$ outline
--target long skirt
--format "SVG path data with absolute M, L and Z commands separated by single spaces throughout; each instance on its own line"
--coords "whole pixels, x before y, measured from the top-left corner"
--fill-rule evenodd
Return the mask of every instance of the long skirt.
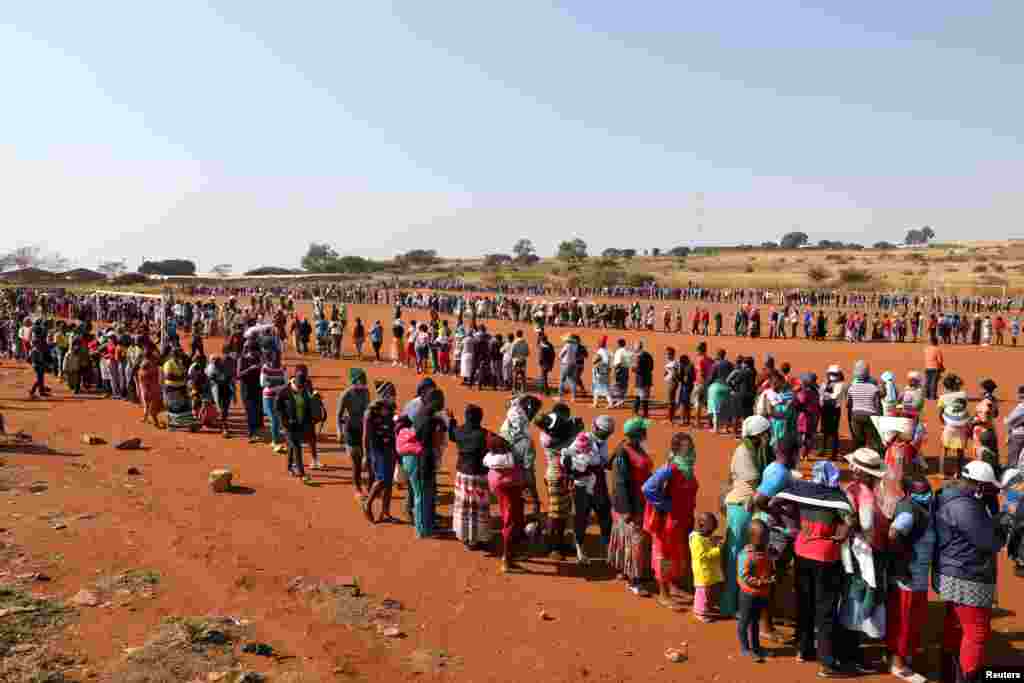
M 145 405 L 152 416 L 156 416 L 163 411 L 163 401 L 160 390 L 158 375 L 140 372 L 137 376 L 138 393 L 141 401 Z
M 632 581 L 646 580 L 651 578 L 651 536 L 645 532 L 640 524 L 633 525 L 627 524 L 627 517 L 618 513 L 613 513 L 612 533 L 608 548 L 608 564 Z
M 164 386 L 164 402 L 167 408 L 168 418 L 167 424 L 170 429 L 186 429 L 195 430 L 199 426 L 193 413 L 192 406 L 186 387 L 176 387 Z
M 612 388 L 612 397 L 617 400 L 624 400 L 628 391 L 629 375 L 629 369 L 620 367 L 615 369 L 614 374 L 614 385 Z
M 474 358 L 472 353 L 463 352 L 461 355 L 461 375 L 464 380 L 471 381 L 473 377 L 474 363 Z
M 655 577 L 661 583 L 673 582 L 692 574 L 688 539 L 692 528 L 683 528 L 682 531 L 677 527 L 669 533 L 652 533 L 652 564 Z
M 490 494 L 487 476 L 469 475 L 457 472 L 455 477 L 452 525 L 457 538 L 467 544 L 480 544 L 487 543 L 491 536 L 489 506 L 490 508 Z
M 736 614 L 738 605 L 737 562 L 740 553 L 748 541 L 749 525 L 753 516 L 740 504 L 727 504 L 727 525 L 725 538 L 722 547 L 722 555 L 725 573 L 725 580 L 720 601 L 720 611 L 723 616 L 732 616 Z
M 572 499 L 566 479 L 561 476 L 552 476 L 548 475 L 545 479 L 547 487 L 549 508 L 548 513 L 548 518 L 556 520 L 568 520 L 572 509 Z

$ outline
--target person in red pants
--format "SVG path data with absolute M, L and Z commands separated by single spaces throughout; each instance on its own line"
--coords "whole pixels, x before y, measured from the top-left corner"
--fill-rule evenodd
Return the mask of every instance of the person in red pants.
M 894 517 L 889 532 L 889 546 L 893 557 L 887 608 L 887 647 L 890 658 L 890 674 L 905 680 L 913 680 L 916 676 L 911 666 L 911 660 L 920 645 L 921 624 L 927 619 L 928 585 L 935 542 L 935 533 L 930 511 L 933 494 L 927 479 L 921 475 L 904 479 L 902 487 L 906 494 L 896 505 Z
M 996 587 L 996 558 L 1006 541 L 1005 533 L 993 515 L 994 494 L 999 485 L 991 465 L 976 459 L 966 465 L 959 480 L 948 483 L 937 495 L 933 514 L 936 534 L 935 590 L 946 605 L 942 644 L 942 682 L 949 683 L 981 681 L 985 647 L 991 631 L 991 616 Z

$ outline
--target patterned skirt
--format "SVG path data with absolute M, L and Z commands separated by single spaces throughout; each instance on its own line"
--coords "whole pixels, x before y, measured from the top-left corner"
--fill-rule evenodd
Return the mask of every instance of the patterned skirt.
M 167 408 L 168 418 L 168 427 L 172 429 L 187 429 L 194 430 L 199 426 L 193 413 L 191 400 L 185 387 L 173 387 L 164 385 L 164 402 Z
M 457 538 L 466 543 L 486 543 L 491 539 L 490 516 L 489 512 L 490 502 L 490 491 L 487 476 L 468 475 L 456 472 L 454 489 L 454 501 L 452 523 Z
M 638 525 L 631 526 L 627 522 L 627 517 L 618 513 L 613 513 L 613 523 L 611 537 L 608 549 L 608 564 L 632 581 L 651 579 L 652 574 L 652 559 L 651 536 Z
M 548 518 L 556 520 L 567 520 L 570 516 L 573 504 L 572 493 L 560 467 L 551 467 L 557 461 L 551 461 L 545 475 L 545 480 L 548 496 Z

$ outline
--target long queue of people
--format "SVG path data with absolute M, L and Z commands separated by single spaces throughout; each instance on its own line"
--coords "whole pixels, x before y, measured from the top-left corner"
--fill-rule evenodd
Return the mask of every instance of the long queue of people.
M 353 478 L 365 517 L 373 523 L 395 522 L 390 503 L 396 479 L 407 484 L 406 513 L 420 539 L 451 532 L 472 552 L 493 549 L 503 572 L 514 572 L 539 549 L 553 561 L 608 562 L 630 593 L 677 612 L 689 603 L 700 622 L 735 617 L 740 652 L 760 662 L 770 653 L 761 642 L 779 640 L 780 584 L 791 579 L 799 597 L 794 641 L 801 661 L 816 661 L 823 678 L 876 672 L 878 665 L 865 659 L 864 640 L 885 640 L 890 674 L 912 681 L 930 585 L 944 602 L 942 681 L 979 681 L 995 598 L 997 557 L 1004 547 L 1022 569 L 1021 539 L 1024 529 L 1018 463 L 1024 443 L 1024 395 L 1007 417 L 1007 463 L 1000 456 L 998 386 L 986 379 L 973 417 L 960 378 L 947 372 L 933 342 L 926 350 L 926 373 L 910 373 L 902 389 L 887 371 L 874 380 L 866 362 L 855 363 L 849 384 L 838 364 L 827 367 L 824 382 L 767 357 L 759 370 L 751 357 L 710 356 L 702 342 L 693 361 L 667 350 L 664 368 L 667 419 L 694 428 L 724 429 L 738 437 L 720 510 L 697 511 L 698 461 L 693 438 L 682 430 L 672 437 L 660 467 L 648 438 L 655 362 L 640 342 L 630 349 L 622 339 L 612 355 L 604 339 L 593 355 L 593 398 L 607 397 L 610 409 L 623 406 L 633 379 L 633 413 L 618 430 L 614 416 L 603 414 L 587 425 L 561 400 L 546 412 L 541 399 L 529 393 L 513 394 L 500 429 L 488 430 L 482 408 L 469 403 L 458 420 L 434 380 L 426 376 L 402 408 L 392 382 L 369 382 L 365 369 L 352 368 L 336 409 L 336 429 L 352 460 Z M 329 418 L 304 364 L 283 368 L 284 336 L 277 325 L 251 318 L 231 332 L 217 357 L 207 358 L 201 331 L 192 330 L 191 353 L 185 353 L 174 315 L 163 332 L 168 344 L 159 349 L 145 327 L 93 330 L 92 323 L 34 319 L 22 355 L 36 370 L 40 393 L 48 370 L 59 374 L 73 391 L 90 391 L 141 402 L 146 418 L 181 430 L 211 426 L 228 434 L 228 414 L 239 386 L 250 442 L 259 443 L 264 420 L 269 420 L 271 448 L 288 454 L 288 472 L 305 478 L 304 445 L 311 446 L 314 468 L 319 467 L 317 428 Z M 497 344 L 502 362 L 494 363 L 494 340 L 482 325 L 472 328 L 433 319 L 399 332 L 396 318 L 392 363 L 413 365 L 423 374 L 453 370 L 470 385 L 509 389 L 531 351 L 523 333 Z M 579 400 L 587 354 L 578 336 L 569 334 L 558 349 L 540 337 L 541 388 L 547 386 L 545 367 L 559 366 L 558 392 Z M 934 491 L 925 475 L 923 411 L 932 397 L 942 423 L 940 471 L 955 456 L 955 478 Z M 456 451 L 451 526 L 443 525 L 437 513 L 437 481 L 450 443 Z M 839 483 L 839 426 L 844 409 L 854 444 L 846 457 L 854 479 L 844 490 Z M 461 344 L 454 368 L 430 345 L 447 330 Z M 501 513 L 500 542 L 491 529 L 491 496 Z M 595 553 L 585 537 L 596 516 L 601 548 Z M 548 509 L 538 493 L 537 466 L 541 466 Z M 812 461 L 809 478 L 800 473 L 800 460 Z M 54 355 L 63 334 L 69 353 Z M 533 441 L 540 436 L 542 463 Z

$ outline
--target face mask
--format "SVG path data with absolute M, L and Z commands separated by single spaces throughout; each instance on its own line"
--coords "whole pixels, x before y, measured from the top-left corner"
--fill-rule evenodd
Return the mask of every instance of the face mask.
M 932 497 L 932 493 L 928 492 L 923 493 L 912 493 L 911 498 L 914 502 L 923 506 L 927 506 L 930 502 Z

